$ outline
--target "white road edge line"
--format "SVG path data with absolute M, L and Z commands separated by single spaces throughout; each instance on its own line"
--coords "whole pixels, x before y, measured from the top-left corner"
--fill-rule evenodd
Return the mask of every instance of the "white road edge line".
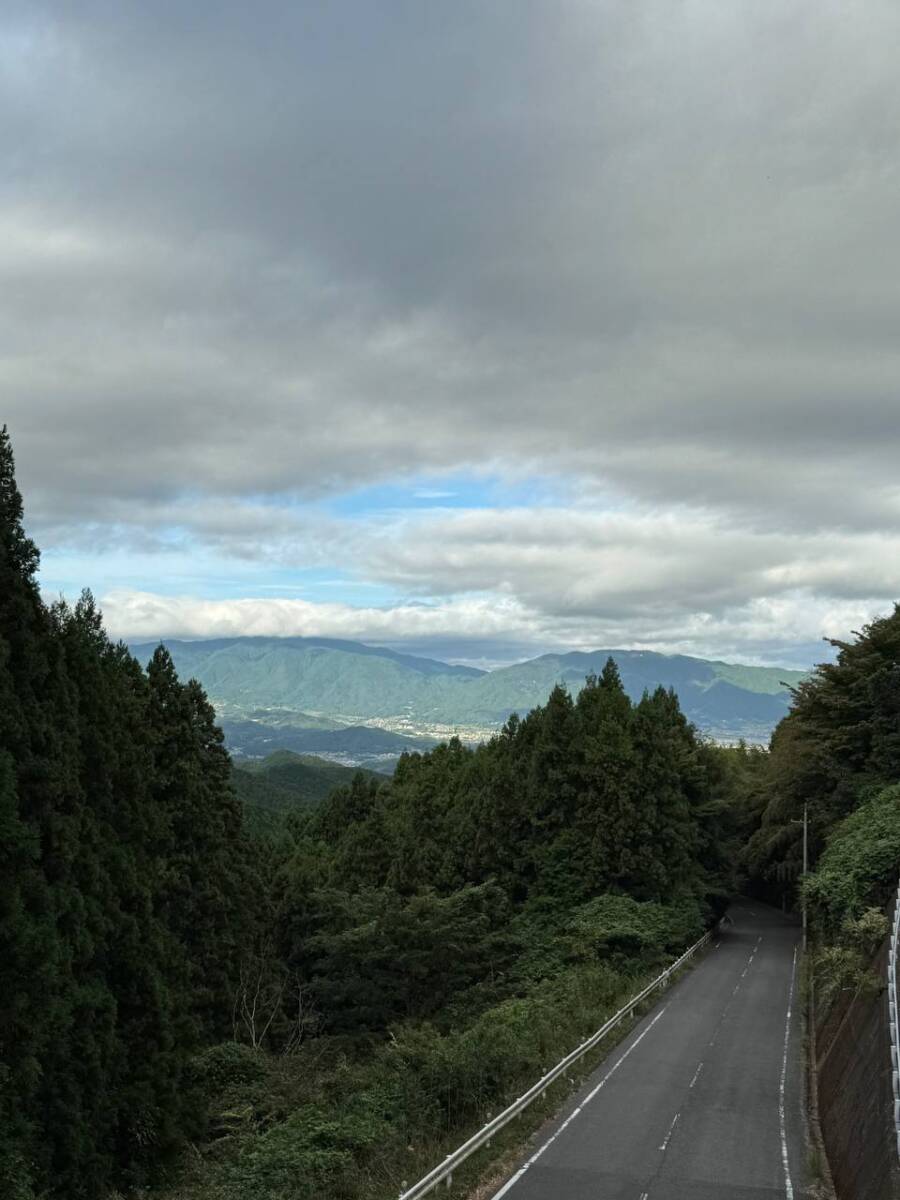
M 693 1078 L 689 1086 L 693 1088 L 697 1081 L 702 1070 L 703 1062 L 701 1061 L 696 1070 Z
M 797 951 L 795 944 L 793 958 L 785 1027 L 784 1046 L 779 1095 L 780 1134 L 781 1138 L 782 1159 L 785 1181 L 785 1193 L 787 1200 L 793 1200 L 793 1188 L 790 1174 L 786 1128 L 786 1110 L 785 1093 L 789 1046 L 790 1026 Z
M 573 1111 L 557 1130 L 493 1196 L 493 1200 L 500 1200 L 540 1157 L 593 1098 L 649 1032 L 666 1011 L 667 1005 L 659 1012 L 625 1052 L 608 1071 L 598 1084 L 581 1103 Z

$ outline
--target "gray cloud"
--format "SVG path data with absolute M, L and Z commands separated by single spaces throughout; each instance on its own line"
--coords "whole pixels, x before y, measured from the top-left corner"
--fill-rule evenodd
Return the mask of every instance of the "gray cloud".
M 616 543 L 622 588 L 597 584 L 618 576 L 582 519 L 570 566 L 597 563 L 566 592 L 573 614 L 601 602 L 623 612 L 646 592 L 679 613 L 737 606 L 796 587 L 849 601 L 891 595 L 895 579 L 871 547 L 898 528 L 900 246 L 895 235 L 900 179 L 896 140 L 900 95 L 895 66 L 900 10 L 883 0 L 852 11 L 836 1 L 731 5 L 512 1 L 505 3 L 342 5 L 7 4 L 0 32 L 0 262 L 0 379 L 34 526 L 51 536 L 152 541 L 170 524 L 243 555 L 261 552 L 250 512 L 260 497 L 315 497 L 397 475 L 464 468 L 565 474 L 588 509 L 606 498 L 673 513 L 670 544 L 686 551 L 682 566 L 653 538 Z M 372 570 L 424 594 L 489 586 L 476 531 L 438 562 L 416 538 L 367 557 Z M 507 549 L 504 587 L 529 607 L 556 612 L 536 574 L 514 567 Z M 317 537 L 276 527 L 267 537 L 282 558 L 316 553 Z M 715 538 L 689 553 L 702 520 L 716 524 Z M 829 538 L 841 557 L 825 570 Z
M 799 645 L 807 663 L 821 651 L 809 648 L 819 637 L 845 634 L 876 612 L 890 610 L 892 597 L 900 594 L 900 533 L 797 533 L 745 528 L 686 510 L 599 512 L 572 507 L 430 511 L 413 516 L 394 513 L 337 520 L 267 505 L 220 508 L 209 502 L 195 506 L 190 545 L 239 570 L 250 598 L 216 601 L 189 595 L 162 596 L 120 587 L 104 598 L 111 627 L 122 636 L 232 634 L 240 630 L 271 633 L 328 633 L 394 643 L 404 637 L 435 654 L 450 644 L 485 642 L 484 656 L 496 659 L 563 645 L 638 644 L 699 653 L 796 661 Z M 316 602 L 316 591 L 289 584 L 266 587 L 266 568 L 324 567 L 336 563 L 357 576 L 339 585 L 346 596 L 356 586 L 387 585 L 389 596 L 406 597 L 378 607 Z M 185 545 L 182 531 L 163 522 L 168 534 L 148 550 L 171 551 L 182 573 Z M 162 578 L 172 579 L 161 558 Z

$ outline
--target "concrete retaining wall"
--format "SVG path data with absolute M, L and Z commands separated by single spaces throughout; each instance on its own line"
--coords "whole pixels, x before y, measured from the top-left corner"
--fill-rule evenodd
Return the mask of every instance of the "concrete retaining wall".
M 896 1153 L 893 1118 L 887 991 L 885 987 L 875 996 L 844 995 L 827 1014 L 820 1014 L 816 1042 L 819 1117 L 838 1200 L 900 1200 L 900 1172 Z M 888 944 L 886 940 L 872 964 L 881 981 L 886 978 Z

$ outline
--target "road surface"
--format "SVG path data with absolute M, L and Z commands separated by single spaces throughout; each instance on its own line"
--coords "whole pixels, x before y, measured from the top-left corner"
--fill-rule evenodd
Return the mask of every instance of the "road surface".
M 536 1146 L 494 1198 L 511 1200 L 798 1200 L 806 1194 L 803 1065 L 796 969 L 800 931 L 777 910 L 751 901 L 740 901 L 728 911 L 733 923 L 717 938 L 703 960 L 669 990 L 597 1070 L 559 1116 L 541 1134 Z

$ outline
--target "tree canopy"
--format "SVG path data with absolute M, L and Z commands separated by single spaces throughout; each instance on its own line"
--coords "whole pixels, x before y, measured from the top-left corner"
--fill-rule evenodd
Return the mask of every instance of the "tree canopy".
M 242 836 L 240 813 L 230 787 L 228 761 L 211 707 L 196 683 L 181 684 L 161 649 L 146 674 L 123 646 L 110 643 L 89 592 L 75 606 L 43 604 L 36 583 L 38 551 L 25 534 L 9 436 L 0 434 L 0 930 L 0 1191 L 18 1198 L 40 1193 L 93 1200 L 112 1187 L 142 1182 L 195 1122 L 185 1071 L 193 1051 L 224 1032 L 235 948 L 246 927 L 246 899 L 252 858 Z

